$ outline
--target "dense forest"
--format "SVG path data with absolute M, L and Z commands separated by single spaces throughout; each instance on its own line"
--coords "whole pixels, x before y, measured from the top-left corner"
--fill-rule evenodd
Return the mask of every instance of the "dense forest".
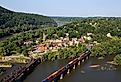
M 56 22 L 52 19 L 50 17 L 34 14 L 23 13 L 15 12 L 11 11 L 4 8 L 0 6 L 0 37 L 2 37 L 7 36 L 12 34 L 21 32 L 31 30 L 40 28 L 45 27 L 57 26 Z
M 41 43 L 42 42 L 43 34 L 47 35 L 46 36 L 46 40 L 49 39 L 58 39 L 61 37 L 67 37 L 66 35 L 68 32 L 69 36 L 68 34 L 69 39 L 76 38 L 74 37 L 79 38 L 82 36 L 92 37 L 91 38 L 91 40 L 86 40 L 85 44 L 93 44 L 93 48 L 91 49 L 92 53 L 92 56 L 103 57 L 104 57 L 107 55 L 115 55 L 115 57 L 114 59 L 117 64 L 121 64 L 121 28 L 121 18 L 109 17 L 96 17 L 92 18 L 84 18 L 75 22 L 69 23 L 65 25 L 58 27 L 54 27 L 44 28 L 36 30 L 33 30 L 25 32 L 20 33 L 15 35 L 15 36 L 1 42 L 0 43 L 0 54 L 5 56 L 8 55 L 17 54 L 17 53 L 21 54 L 28 55 L 27 52 L 30 50 L 32 50 L 32 45 L 25 45 L 24 42 L 30 40 L 34 42 L 33 45 L 36 44 L 36 40 L 37 40 Z M 55 52 L 56 53 L 51 53 L 48 55 L 47 56 L 48 52 L 45 56 L 49 59 L 51 58 L 53 60 L 57 53 Z M 71 55 L 67 55 L 67 52 L 60 50 L 59 52 L 64 54 L 64 56 L 62 58 L 68 58 Z M 70 48 L 70 53 L 73 53 L 74 50 L 73 49 L 77 50 L 77 53 L 75 52 L 77 55 L 78 53 L 78 49 L 80 48 L 76 47 L 78 48 Z M 110 33 L 110 37 L 107 37 L 107 34 Z M 61 58 L 62 57 L 61 56 L 57 56 L 57 58 Z M 87 35 L 87 33 L 91 33 L 91 35 Z M 76 54 L 75 56 L 77 56 Z

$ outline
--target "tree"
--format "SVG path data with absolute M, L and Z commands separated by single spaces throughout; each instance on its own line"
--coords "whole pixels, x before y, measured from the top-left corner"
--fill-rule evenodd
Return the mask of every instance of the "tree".
M 114 57 L 114 62 L 119 65 L 121 65 L 121 54 L 119 54 Z

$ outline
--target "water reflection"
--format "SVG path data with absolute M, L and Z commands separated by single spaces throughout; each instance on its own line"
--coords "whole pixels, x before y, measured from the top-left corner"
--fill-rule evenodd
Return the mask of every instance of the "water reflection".
M 106 58 L 103 60 L 99 60 L 96 58 L 91 58 L 83 64 L 81 65 L 83 66 L 78 66 L 77 69 L 71 72 L 69 76 L 68 74 L 63 80 L 60 80 L 60 82 L 121 82 L 121 77 L 120 79 L 121 71 L 121 66 L 117 66 L 109 64 L 107 64 L 107 61 L 111 60 L 113 58 Z M 90 67 L 90 66 L 94 66 L 95 67 Z
M 111 61 L 112 59 L 112 57 L 107 57 L 103 60 L 99 60 L 96 58 L 91 58 L 84 63 L 81 64 L 81 66 L 76 66 L 78 67 L 69 74 L 64 77 L 64 79 L 59 81 L 60 82 L 121 82 L 121 68 L 120 66 L 110 65 L 112 64 L 107 64 L 107 61 Z M 34 71 L 23 81 L 25 82 L 40 82 L 51 73 L 58 69 L 62 66 L 66 65 L 69 60 L 57 60 L 52 62 L 50 61 L 41 63 L 40 65 L 36 67 Z M 97 67 L 89 67 L 93 65 L 97 65 Z

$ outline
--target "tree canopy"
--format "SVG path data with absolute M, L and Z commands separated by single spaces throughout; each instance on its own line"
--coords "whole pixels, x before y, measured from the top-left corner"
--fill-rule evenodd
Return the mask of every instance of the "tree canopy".
M 18 34 L 17 34 L 10 38 L 4 41 L 0 42 L 0 54 L 3 55 L 10 55 L 14 53 L 20 53 L 27 54 L 27 51 L 31 49 L 32 45 L 25 45 L 24 42 L 30 40 L 35 42 L 38 38 L 40 42 L 41 40 L 42 42 L 43 35 L 44 33 L 45 37 L 45 40 L 50 39 L 59 39 L 60 37 L 69 37 L 69 39 L 76 38 L 80 38 L 82 36 L 90 36 L 91 38 L 91 40 L 86 42 L 89 43 L 93 43 L 94 45 L 93 49 L 92 50 L 93 56 L 97 56 L 114 55 L 112 54 L 117 55 L 121 53 L 121 19 L 120 17 L 114 18 L 116 17 L 97 17 L 99 18 L 93 17 L 95 18 L 84 18 L 78 21 L 73 22 L 59 27 L 52 27 L 44 28 L 36 30 L 31 30 L 26 32 L 22 32 Z M 107 37 L 108 32 L 109 33 L 111 34 L 111 37 Z M 97 45 L 95 45 L 94 41 L 95 41 L 99 44 Z M 86 35 L 89 33 L 91 33 L 91 35 Z M 66 54 L 64 58 L 66 58 L 67 55 Z M 49 58 L 51 58 L 50 56 Z M 67 35 L 68 33 L 68 36 Z
M 0 6 L 0 37 L 2 37 L 7 36 L 12 34 L 21 32 L 31 30 L 40 28 L 44 27 L 53 26 L 57 26 L 56 22 L 52 19 L 50 17 L 34 14 L 23 13 L 15 12 L 11 11 L 4 8 Z

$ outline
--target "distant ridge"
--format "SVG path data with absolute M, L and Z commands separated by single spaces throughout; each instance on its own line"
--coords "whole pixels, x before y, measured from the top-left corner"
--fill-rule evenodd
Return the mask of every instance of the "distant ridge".
M 57 23 L 51 18 L 46 16 L 34 14 L 24 13 L 15 12 L 2 7 L 1 5 L 0 7 L 0 37 L 2 37 L 7 36 L 12 34 L 21 32 L 31 30 L 40 28 L 45 27 L 57 26 Z
M 0 7 L 0 13 L 13 13 L 13 11 L 11 11 L 1 6 Z

